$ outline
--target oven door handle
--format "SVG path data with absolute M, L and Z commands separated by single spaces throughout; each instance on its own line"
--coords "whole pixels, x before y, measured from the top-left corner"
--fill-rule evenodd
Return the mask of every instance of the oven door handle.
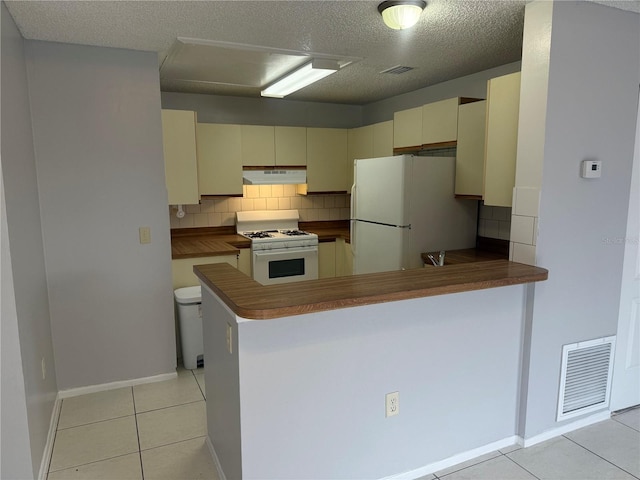
M 272 250 L 257 250 L 253 252 L 256 257 L 267 257 L 276 256 L 284 254 L 290 255 L 293 254 L 302 253 L 304 254 L 313 253 L 317 254 L 318 250 L 318 246 L 312 246 L 308 247 L 301 247 L 287 248 Z

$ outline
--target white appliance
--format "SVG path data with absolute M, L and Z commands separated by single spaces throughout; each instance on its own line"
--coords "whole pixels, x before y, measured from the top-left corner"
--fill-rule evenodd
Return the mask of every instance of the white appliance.
M 277 210 L 273 211 L 258 211 L 236 212 L 236 229 L 237 233 L 251 239 L 251 263 L 253 279 L 264 285 L 293 282 L 318 278 L 318 235 L 298 230 L 298 222 L 299 216 L 297 210 Z
M 307 183 L 306 174 L 306 169 L 294 169 L 268 168 L 266 169 L 255 169 L 243 170 L 243 184 L 255 185 L 278 184 L 303 184 Z
M 471 248 L 475 246 L 477 226 L 477 201 L 461 200 L 454 197 L 455 157 L 427 157 L 408 155 L 367 159 L 354 160 L 354 183 L 351 193 L 351 245 L 353 256 L 353 274 L 361 274 L 423 267 L 421 253 L 445 250 Z

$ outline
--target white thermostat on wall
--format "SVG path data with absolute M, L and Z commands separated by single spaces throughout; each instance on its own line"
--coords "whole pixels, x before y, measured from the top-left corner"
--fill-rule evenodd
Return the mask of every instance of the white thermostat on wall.
M 601 161 L 584 160 L 582 163 L 581 176 L 584 178 L 601 178 Z

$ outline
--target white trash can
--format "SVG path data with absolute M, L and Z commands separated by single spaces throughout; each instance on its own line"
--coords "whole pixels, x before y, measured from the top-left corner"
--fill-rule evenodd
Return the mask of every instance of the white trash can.
M 198 286 L 175 289 L 174 293 L 178 314 L 183 362 L 186 369 L 195 369 L 204 365 L 203 350 L 203 334 L 201 300 L 201 287 Z

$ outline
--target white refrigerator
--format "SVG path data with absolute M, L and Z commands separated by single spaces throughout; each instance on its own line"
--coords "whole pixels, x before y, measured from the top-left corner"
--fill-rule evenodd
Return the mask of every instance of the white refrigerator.
M 474 247 L 476 241 L 478 201 L 454 198 L 455 157 L 432 157 L 408 155 L 354 160 L 354 184 L 351 191 L 351 246 L 353 257 L 353 274 L 359 274 L 389 271 L 422 267 L 421 253 Z

